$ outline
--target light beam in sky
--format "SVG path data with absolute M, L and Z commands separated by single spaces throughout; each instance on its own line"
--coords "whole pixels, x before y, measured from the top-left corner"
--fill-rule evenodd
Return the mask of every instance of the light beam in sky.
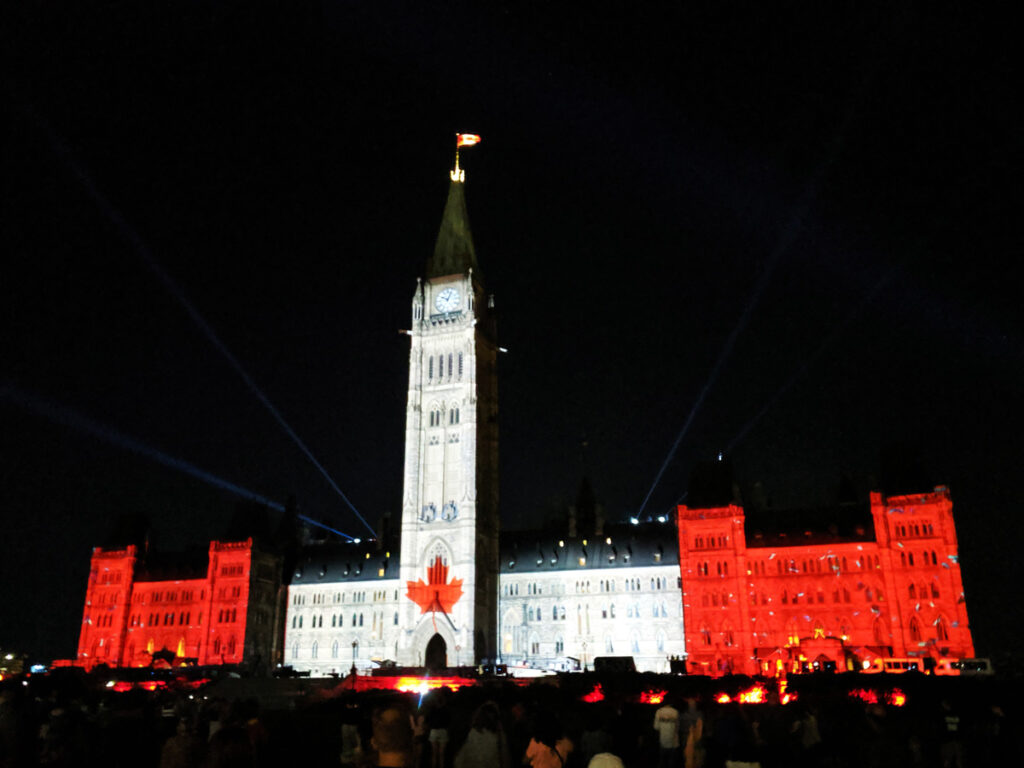
M 184 292 L 164 269 L 138 233 L 131 227 L 117 208 L 109 201 L 68 148 L 59 138 L 42 117 L 32 112 L 33 117 L 47 135 L 54 150 L 69 167 L 94 202 L 129 242 L 137 254 L 143 259 L 167 290 L 182 306 L 189 316 L 226 360 L 286 433 L 320 473 L 358 519 L 375 536 L 374 529 L 359 512 L 333 479 L 268 398 L 261 390 L 187 297 Z

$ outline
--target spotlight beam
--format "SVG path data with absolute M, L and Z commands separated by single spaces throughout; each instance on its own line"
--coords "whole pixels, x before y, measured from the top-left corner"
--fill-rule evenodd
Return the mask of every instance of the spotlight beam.
M 227 491 L 241 498 L 263 504 L 276 511 L 285 512 L 284 506 L 244 487 L 214 475 L 186 461 L 170 455 L 71 409 L 42 399 L 22 391 L 9 384 L 0 386 L 0 399 L 6 400 L 54 423 L 73 428 L 107 443 L 149 459 L 169 468 L 179 471 L 216 488 Z M 305 521 L 326 529 L 352 542 L 353 537 L 303 515 L 298 516 Z
M 245 370 L 180 288 L 163 268 L 139 234 L 131 227 L 117 208 L 110 202 L 64 143 L 41 117 L 33 112 L 35 119 L 47 135 L 54 150 L 71 169 L 79 182 L 94 202 L 118 229 L 155 274 L 162 284 L 181 305 L 192 320 L 203 332 L 216 349 L 220 352 L 257 398 L 363 525 L 375 535 L 374 529 L 359 512 L 333 479 Z
M 752 429 L 807 372 L 836 340 L 874 299 L 878 294 L 902 269 L 903 264 L 897 264 L 887 271 L 864 296 L 860 302 L 851 309 L 840 323 L 830 332 L 819 346 L 808 356 L 803 361 L 791 375 L 765 403 L 754 416 L 750 418 L 722 452 L 729 455 L 747 436 Z M 684 501 L 688 494 L 688 489 L 680 495 L 675 504 L 676 507 Z

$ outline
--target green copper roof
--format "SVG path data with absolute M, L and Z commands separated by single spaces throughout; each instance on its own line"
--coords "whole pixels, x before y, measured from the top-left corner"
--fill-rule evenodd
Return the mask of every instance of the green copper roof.
M 479 272 L 465 202 L 464 183 L 452 180 L 433 255 L 427 265 L 427 278 L 456 274 L 464 274 L 471 268 L 479 278 Z

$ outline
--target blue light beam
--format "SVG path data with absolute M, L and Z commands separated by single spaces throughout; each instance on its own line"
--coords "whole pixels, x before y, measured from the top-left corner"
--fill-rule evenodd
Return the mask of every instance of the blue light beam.
M 154 273 L 167 290 L 176 298 L 191 318 L 223 356 L 272 416 L 366 528 L 375 535 L 374 529 L 359 512 L 333 479 L 250 376 L 162 266 L 137 232 L 128 223 L 117 208 L 110 202 L 75 158 L 69 149 L 41 117 L 33 113 L 36 120 L 46 133 L 55 151 L 71 169 L 78 180 L 95 203 L 119 230 Z
M 107 443 L 152 460 L 164 466 L 181 472 L 215 487 L 229 492 L 244 499 L 257 502 L 277 511 L 285 512 L 284 506 L 248 489 L 212 474 L 188 462 L 165 453 L 71 409 L 42 399 L 21 391 L 9 383 L 0 388 L 0 399 L 6 400 L 57 424 L 71 427 Z M 304 515 L 297 516 L 304 521 L 328 530 L 350 541 L 354 541 L 353 537 Z

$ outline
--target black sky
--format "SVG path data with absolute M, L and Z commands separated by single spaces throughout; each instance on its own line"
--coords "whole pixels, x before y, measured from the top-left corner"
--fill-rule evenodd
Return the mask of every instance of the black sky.
M 73 654 L 91 546 L 102 543 L 116 515 L 138 511 L 152 518 L 160 545 L 180 548 L 219 535 L 236 498 L 69 425 L 72 411 L 277 502 L 295 493 L 305 512 L 357 535 L 365 532 L 158 277 L 150 262 L 160 265 L 370 521 L 400 504 L 408 340 L 409 300 L 437 235 L 456 130 L 480 133 L 484 143 L 465 153 L 468 206 L 482 271 L 499 309 L 502 484 L 502 517 L 509 527 L 537 525 L 547 510 L 569 502 L 586 470 L 610 518 L 635 514 L 720 358 L 719 372 L 645 511 L 659 513 L 683 496 L 692 464 L 730 447 L 741 490 L 759 480 L 778 507 L 833 503 L 845 475 L 862 494 L 885 475 L 881 454 L 900 456 L 925 485 L 946 484 L 953 490 L 972 623 L 980 653 L 1000 654 L 1024 628 L 1017 612 L 985 598 L 1019 580 L 1022 346 L 1019 290 L 1010 268 L 1018 253 L 1020 147 L 1008 117 L 1014 99 L 1009 40 L 995 21 L 907 4 L 818 8 L 640 10 L 632 4 L 581 13 L 548 3 L 480 9 L 473 4 L 236 2 L 132 3 L 46 3 L 5 10 L 3 253 L 3 576 L 0 642 L 48 656 Z

